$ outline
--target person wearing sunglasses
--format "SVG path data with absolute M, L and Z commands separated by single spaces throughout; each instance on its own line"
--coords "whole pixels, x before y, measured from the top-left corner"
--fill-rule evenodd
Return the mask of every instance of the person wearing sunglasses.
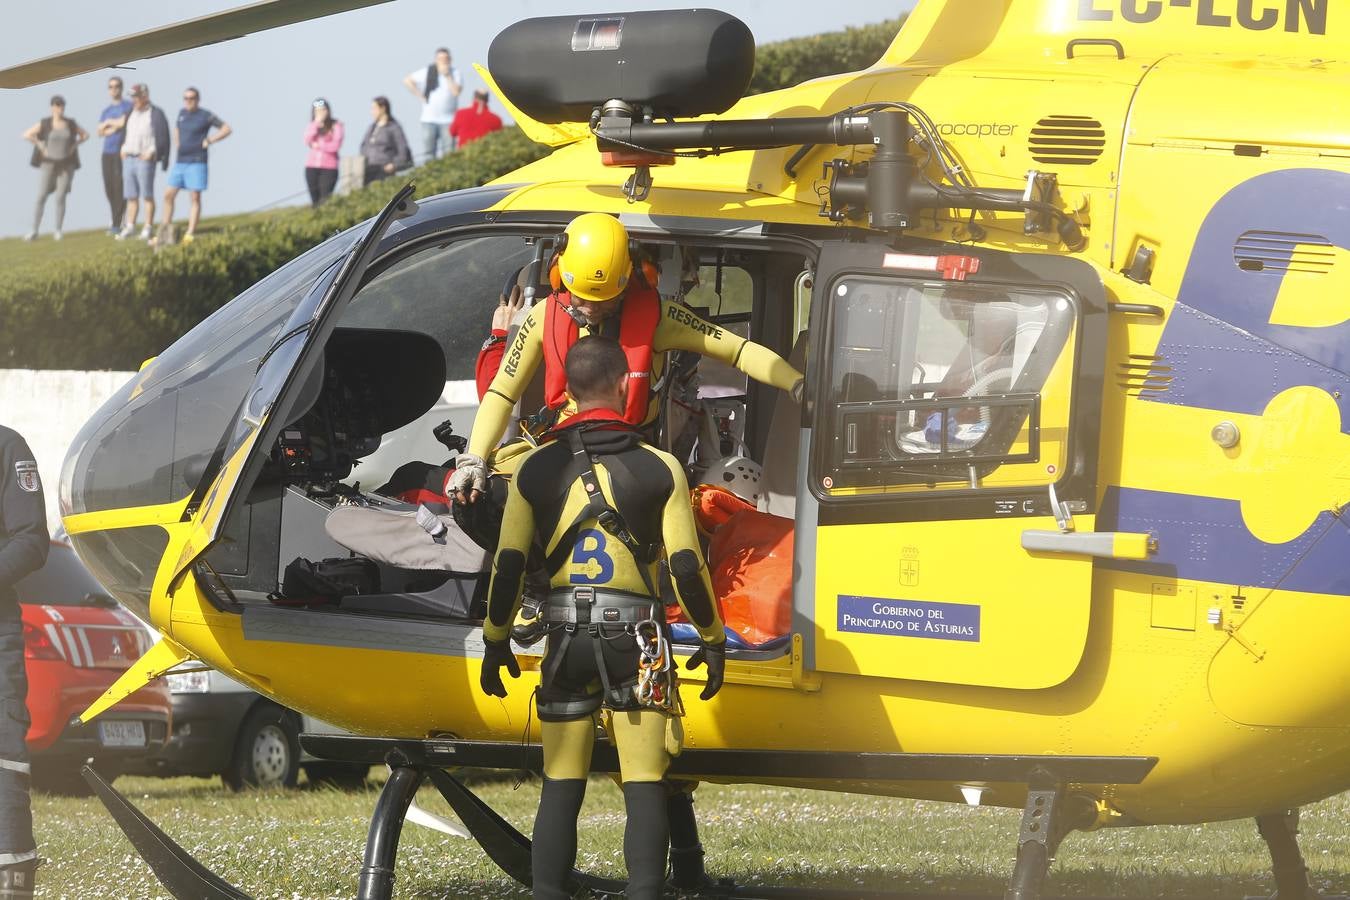
M 181 239 L 182 243 L 190 243 L 194 238 L 201 212 L 201 195 L 208 187 L 208 146 L 228 137 L 232 132 L 231 127 L 208 110 L 201 107 L 199 91 L 194 87 L 188 87 L 183 94 L 184 107 L 178 114 L 176 126 L 177 152 L 175 163 L 169 174 L 164 199 L 164 209 L 160 232 L 160 243 L 168 236 L 173 217 L 176 197 L 179 190 L 187 189 L 191 194 L 190 211 L 186 230 Z
M 112 76 L 108 82 L 109 105 L 101 112 L 95 134 L 103 138 L 102 159 L 102 175 L 111 217 L 109 234 L 115 235 L 121 230 L 125 205 L 122 172 L 121 151 L 125 136 L 124 125 L 133 103 L 123 95 L 124 83 L 120 77 Z

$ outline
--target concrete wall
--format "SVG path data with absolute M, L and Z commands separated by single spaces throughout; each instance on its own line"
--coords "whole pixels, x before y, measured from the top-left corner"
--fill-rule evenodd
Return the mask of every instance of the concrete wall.
M 62 465 L 71 443 L 90 416 L 132 376 L 132 372 L 88 371 L 47 371 L 0 369 L 0 423 L 16 430 L 26 438 L 36 458 L 44 487 L 49 527 L 54 532 L 59 523 L 58 484 Z M 416 422 L 387 436 L 376 454 L 366 460 L 354 475 L 368 488 L 375 488 L 399 465 L 412 459 L 442 461 L 447 453 L 432 437 L 432 426 L 449 417 L 455 424 L 457 434 L 468 435 L 478 403 L 474 381 L 448 382 L 441 401 Z
M 49 527 L 54 531 L 59 523 L 57 488 L 61 469 L 67 450 L 80 429 L 93 413 L 134 374 L 130 372 L 30 370 L 0 369 L 0 423 L 16 430 L 25 437 L 35 455 L 44 487 Z

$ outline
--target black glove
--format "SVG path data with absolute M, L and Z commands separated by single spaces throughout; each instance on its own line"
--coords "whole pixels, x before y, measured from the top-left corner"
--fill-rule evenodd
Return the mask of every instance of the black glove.
M 725 666 L 725 654 L 726 644 L 724 640 L 712 646 L 705 642 L 686 664 L 686 668 L 690 670 L 706 663 L 707 667 L 707 683 L 700 695 L 701 700 L 709 700 L 719 692 L 724 682 Z
M 467 439 L 463 436 L 455 435 L 453 424 L 450 420 L 445 420 L 433 429 L 433 436 L 453 454 L 457 456 L 465 451 L 467 446 Z
M 520 678 L 520 669 L 517 661 L 511 650 L 509 639 L 500 641 L 486 639 L 480 679 L 482 690 L 488 695 L 504 698 L 508 695 L 499 671 L 505 666 L 513 678 Z

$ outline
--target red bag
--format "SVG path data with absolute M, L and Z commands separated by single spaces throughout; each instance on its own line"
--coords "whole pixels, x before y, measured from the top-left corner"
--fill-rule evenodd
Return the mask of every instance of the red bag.
M 791 624 L 794 520 L 752 510 L 744 510 L 736 513 L 714 532 L 709 551 L 710 576 L 724 625 L 748 644 L 757 646 L 789 634 Z

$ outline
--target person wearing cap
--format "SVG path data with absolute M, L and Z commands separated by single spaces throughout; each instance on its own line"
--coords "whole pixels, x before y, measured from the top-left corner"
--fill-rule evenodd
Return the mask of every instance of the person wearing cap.
M 103 138 L 102 157 L 102 175 L 111 218 L 109 234 L 115 235 L 121 230 L 125 208 L 125 198 L 123 194 L 121 151 L 125 134 L 124 125 L 126 117 L 132 108 L 132 102 L 123 96 L 123 79 L 112 75 L 107 84 L 110 102 L 101 113 L 95 134 Z
M 710 356 L 736 368 L 757 381 L 781 388 L 800 400 L 803 376 L 772 350 L 704 320 L 683 305 L 662 299 L 644 276 L 634 272 L 626 229 L 613 215 L 589 212 L 573 219 L 564 232 L 548 274 L 554 293 L 529 311 L 511 343 L 476 416 L 466 452 L 459 456 L 447 488 L 460 504 L 474 503 L 486 487 L 490 459 L 507 428 L 513 408 L 540 365 L 544 365 L 545 401 L 559 422 L 574 413 L 574 406 L 567 393 L 563 362 L 569 349 L 584 334 L 602 334 L 616 337 L 628 358 L 631 386 L 623 413 L 625 422 L 641 429 L 655 422 L 661 404 L 650 387 L 664 369 L 664 353 L 680 349 Z
M 47 196 L 56 193 L 54 204 L 55 220 L 54 239 L 61 240 L 66 203 L 74 171 L 79 168 L 78 145 L 88 138 L 88 134 L 73 120 L 64 116 L 65 100 L 61 95 L 54 95 L 50 102 L 51 115 L 42 119 L 23 133 L 22 137 L 34 145 L 30 162 L 40 173 L 40 183 L 34 214 L 32 230 L 24 238 L 30 241 L 35 239 L 41 224 Z
M 333 193 L 338 180 L 339 168 L 339 155 L 345 133 L 342 122 L 334 118 L 330 104 L 323 97 L 313 100 L 311 117 L 304 134 L 304 143 L 309 149 L 305 172 L 312 207 L 317 207 Z
M 177 147 L 177 158 L 169 175 L 164 198 L 164 213 L 160 231 L 166 235 L 172 223 L 177 193 L 184 188 L 190 192 L 191 198 L 187 228 L 182 237 L 182 243 L 189 243 L 193 241 L 201 212 L 201 196 L 208 186 L 208 147 L 228 137 L 232 132 L 231 127 L 211 112 L 201 107 L 199 89 L 189 86 L 183 93 L 184 106 L 178 114 L 175 132 Z
M 471 107 L 458 110 L 449 128 L 449 133 L 453 148 L 458 149 L 490 133 L 502 128 L 501 118 L 488 109 L 489 93 L 485 90 L 479 89 L 474 92 L 474 101 Z
M 434 61 L 424 69 L 419 69 L 409 74 L 403 82 L 410 92 L 423 103 L 420 119 L 423 131 L 425 161 L 437 158 L 448 140 L 446 130 L 455 117 L 462 85 L 459 71 L 451 65 L 451 53 L 446 47 L 435 50 Z
M 125 132 L 121 152 L 124 195 L 126 199 L 126 210 L 121 231 L 115 236 L 120 240 L 125 239 L 133 233 L 142 201 L 146 212 L 145 222 L 139 236 L 147 241 L 150 237 L 155 213 L 154 182 L 156 165 L 168 169 L 171 145 L 167 118 L 162 109 L 151 104 L 149 88 L 143 83 L 134 84 L 131 92 L 132 108 L 118 124 Z

